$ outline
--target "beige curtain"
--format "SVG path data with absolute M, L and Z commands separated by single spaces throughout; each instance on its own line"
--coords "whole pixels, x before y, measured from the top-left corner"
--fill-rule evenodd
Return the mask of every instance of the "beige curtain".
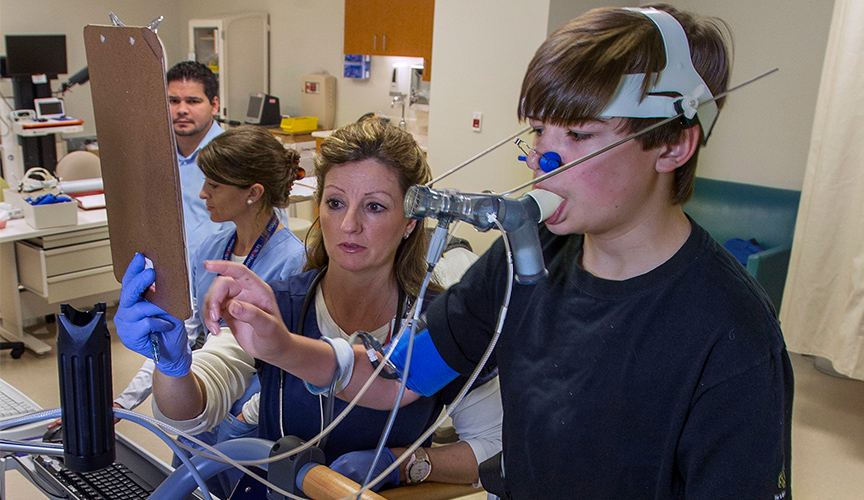
M 780 318 L 789 351 L 820 356 L 831 360 L 836 371 L 853 378 L 864 379 L 864 242 L 864 28 L 864 3 L 860 0 L 836 0 L 826 53 L 788 276 Z

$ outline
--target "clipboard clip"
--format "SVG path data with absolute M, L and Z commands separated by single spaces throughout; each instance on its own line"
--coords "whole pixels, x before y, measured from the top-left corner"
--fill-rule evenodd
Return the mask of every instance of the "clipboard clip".
M 164 16 L 159 16 L 148 24 L 146 27 L 158 35 L 158 27 L 164 18 Z M 109 12 L 109 17 L 114 26 L 125 26 L 113 12 Z

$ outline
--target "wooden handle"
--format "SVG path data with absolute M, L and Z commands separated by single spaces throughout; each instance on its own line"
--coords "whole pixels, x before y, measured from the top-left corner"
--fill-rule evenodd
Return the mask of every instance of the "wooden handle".
M 332 500 L 342 498 L 353 494 L 360 489 L 360 485 L 353 481 L 323 465 L 318 465 L 309 470 L 303 481 L 302 488 L 304 493 L 310 498 L 314 500 Z M 370 490 L 363 493 L 360 499 L 367 500 L 386 500 L 385 498 Z
M 396 488 L 380 492 L 379 495 L 388 500 L 441 500 L 457 498 L 485 491 L 480 488 L 475 487 L 470 484 L 456 484 L 433 482 L 423 482 L 423 483 Z

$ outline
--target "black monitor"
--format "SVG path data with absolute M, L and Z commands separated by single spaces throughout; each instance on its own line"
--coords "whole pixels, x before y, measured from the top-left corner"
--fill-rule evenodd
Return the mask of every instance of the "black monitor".
M 55 78 L 59 74 L 67 74 L 66 35 L 5 35 L 6 51 L 6 76 L 13 77 L 27 76 L 40 74 L 51 75 Z
M 244 123 L 265 126 L 278 125 L 281 121 L 281 115 L 279 101 L 278 97 L 273 96 L 263 93 L 251 93 L 249 99 L 245 121 Z

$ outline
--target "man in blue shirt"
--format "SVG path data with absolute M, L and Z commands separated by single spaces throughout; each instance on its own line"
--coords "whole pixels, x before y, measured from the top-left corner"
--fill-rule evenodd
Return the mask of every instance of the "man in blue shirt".
M 197 152 L 223 131 L 213 118 L 219 111 L 218 85 L 217 77 L 206 65 L 193 61 L 183 61 L 172 67 L 166 74 L 168 98 L 176 140 L 178 160 L 184 211 L 184 221 L 186 236 L 187 256 L 195 255 L 199 245 L 206 237 L 222 228 L 225 224 L 212 222 L 204 202 L 198 196 L 205 179 L 204 175 L 196 163 Z

